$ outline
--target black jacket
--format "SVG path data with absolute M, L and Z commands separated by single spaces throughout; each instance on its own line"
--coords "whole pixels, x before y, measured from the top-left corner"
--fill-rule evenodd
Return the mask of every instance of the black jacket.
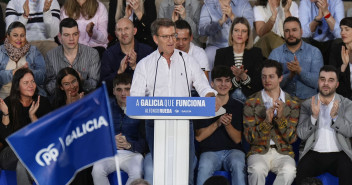
M 253 47 L 253 48 L 244 50 L 243 59 L 243 64 L 245 71 L 246 69 L 248 70 L 247 75 L 249 75 L 251 79 L 251 81 L 248 85 L 240 87 L 243 93 L 246 97 L 247 97 L 263 88 L 261 81 L 261 70 L 264 58 L 263 56 L 260 48 Z M 233 48 L 234 47 L 230 46 L 225 48 L 221 48 L 216 51 L 215 61 L 214 62 L 214 66 L 220 65 L 224 65 L 230 67 L 234 65 L 234 55 Z
M 156 45 L 153 40 L 151 33 L 150 27 L 152 23 L 157 17 L 156 11 L 155 0 L 148 0 L 144 1 L 144 15 L 143 15 L 141 20 L 138 20 L 138 19 L 134 13 L 133 16 L 133 21 L 134 25 L 137 29 L 137 33 L 136 33 L 135 37 L 139 42 L 147 44 L 156 49 Z M 115 33 L 115 27 L 116 23 L 115 16 L 117 9 L 117 0 L 110 0 L 109 4 L 108 21 L 108 32 L 111 37 L 115 40 L 117 39 Z M 125 9 L 125 4 L 126 6 L 125 0 L 123 0 L 123 9 Z
M 337 93 L 343 96 L 352 100 L 352 94 L 350 76 L 350 68 L 351 67 L 347 66 L 345 72 L 342 73 L 341 70 L 341 66 L 343 62 L 342 60 L 341 53 L 341 47 L 346 45 L 343 43 L 338 43 L 340 44 L 333 46 L 335 47 L 331 47 L 331 49 L 329 61 L 329 65 L 332 65 L 336 67 L 339 73 L 339 85 L 337 89 L 336 90 Z

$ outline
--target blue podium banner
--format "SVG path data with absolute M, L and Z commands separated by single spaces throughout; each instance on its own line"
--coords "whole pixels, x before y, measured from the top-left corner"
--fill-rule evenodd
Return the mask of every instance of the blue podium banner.
M 19 159 L 26 167 L 38 185 L 61 185 L 68 184 L 73 178 L 78 171 L 91 165 L 95 162 L 101 159 L 116 155 L 116 148 L 114 136 L 114 132 L 110 110 L 110 105 L 107 96 L 106 88 L 104 83 L 104 86 L 85 96 L 81 99 L 46 115 L 35 122 L 25 127 L 8 137 L 7 141 L 15 152 Z
M 215 97 L 127 97 L 127 103 L 126 114 L 131 117 L 137 118 L 152 119 L 167 119 L 167 118 L 174 119 L 176 116 L 178 120 L 179 119 L 194 117 L 194 119 L 207 117 L 211 117 L 215 116 Z

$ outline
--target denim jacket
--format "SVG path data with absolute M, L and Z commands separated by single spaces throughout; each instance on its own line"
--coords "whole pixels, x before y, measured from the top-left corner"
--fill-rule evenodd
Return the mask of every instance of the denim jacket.
M 268 58 L 275 60 L 279 62 L 283 65 L 283 79 L 280 85 L 284 91 L 291 95 L 296 96 L 300 99 L 307 99 L 314 95 L 318 90 L 318 81 L 320 68 L 323 66 L 323 58 L 321 53 L 319 49 L 303 41 L 301 46 L 294 54 L 288 49 L 286 43 L 273 50 Z M 290 62 L 294 60 L 294 56 L 296 56 L 301 68 L 301 74 L 297 75 L 291 79 L 289 78 L 290 72 L 287 67 L 287 62 Z
M 195 40 L 196 44 L 199 45 L 198 40 L 199 36 L 198 32 L 199 18 L 202 5 L 201 5 L 200 1 L 196 0 L 186 0 L 183 6 L 185 7 L 186 15 L 186 16 L 184 20 L 188 22 L 191 27 L 192 32 L 193 36 L 193 41 Z M 160 5 L 160 6 L 158 14 L 158 18 L 170 18 L 171 20 L 175 5 L 174 4 L 174 0 L 163 0 Z
M 228 46 L 228 40 L 230 27 L 231 27 L 232 22 L 229 18 L 221 27 L 218 21 L 222 18 L 222 13 L 220 5 L 218 0 L 205 0 L 201 11 L 199 25 L 199 34 L 202 36 L 208 36 L 207 46 L 211 45 L 216 46 L 221 48 Z M 253 28 L 254 15 L 253 10 L 248 0 L 231 0 L 230 4 L 232 8 L 232 10 L 236 17 L 245 17 Z
M 131 145 L 131 149 L 129 149 L 130 151 L 137 152 L 142 154 L 146 153 L 146 149 L 147 147 L 145 137 L 145 127 L 144 120 L 131 119 L 126 114 L 125 116 L 124 112 L 117 103 L 115 98 L 110 98 L 111 112 L 112 112 L 114 127 L 115 135 L 117 135 L 121 133 L 125 136 L 127 140 Z
M 46 96 L 46 93 L 43 88 L 44 84 L 45 76 L 46 72 L 46 68 L 43 56 L 41 54 L 38 49 L 34 46 L 30 46 L 30 48 L 26 55 L 26 60 L 28 64 L 29 69 L 33 72 L 35 81 L 40 95 L 45 96 Z M 1 45 L 0 48 L 0 88 L 4 85 L 12 81 L 13 73 L 12 75 L 13 70 L 5 70 L 7 65 L 9 61 L 9 57 L 6 50 L 4 45 Z

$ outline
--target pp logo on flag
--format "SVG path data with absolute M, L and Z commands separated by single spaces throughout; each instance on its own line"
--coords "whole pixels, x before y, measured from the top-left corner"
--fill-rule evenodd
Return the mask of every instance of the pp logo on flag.
M 52 161 L 56 161 L 59 154 L 58 150 L 56 148 L 52 148 L 54 147 L 54 143 L 53 143 L 49 145 L 48 148 L 41 149 L 36 155 L 35 158 L 37 163 L 41 166 L 50 165 Z

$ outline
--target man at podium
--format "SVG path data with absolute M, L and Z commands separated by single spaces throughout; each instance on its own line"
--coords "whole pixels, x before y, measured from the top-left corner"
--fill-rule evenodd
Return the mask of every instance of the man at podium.
M 158 45 L 158 49 L 140 61 L 137 65 L 134 74 L 131 90 L 131 96 L 147 96 L 170 97 L 190 97 L 190 91 L 193 86 L 201 97 L 213 97 L 217 95 L 217 92 L 211 88 L 205 75 L 195 58 L 182 51 L 175 49 L 177 35 L 176 32 L 175 23 L 168 19 L 162 18 L 154 21 L 151 26 L 151 30 L 154 42 Z M 194 141 L 193 125 L 190 124 L 190 170 L 189 179 L 191 184 L 193 184 L 193 173 Z M 146 122 L 146 136 L 150 150 L 153 155 L 154 143 L 154 121 Z

